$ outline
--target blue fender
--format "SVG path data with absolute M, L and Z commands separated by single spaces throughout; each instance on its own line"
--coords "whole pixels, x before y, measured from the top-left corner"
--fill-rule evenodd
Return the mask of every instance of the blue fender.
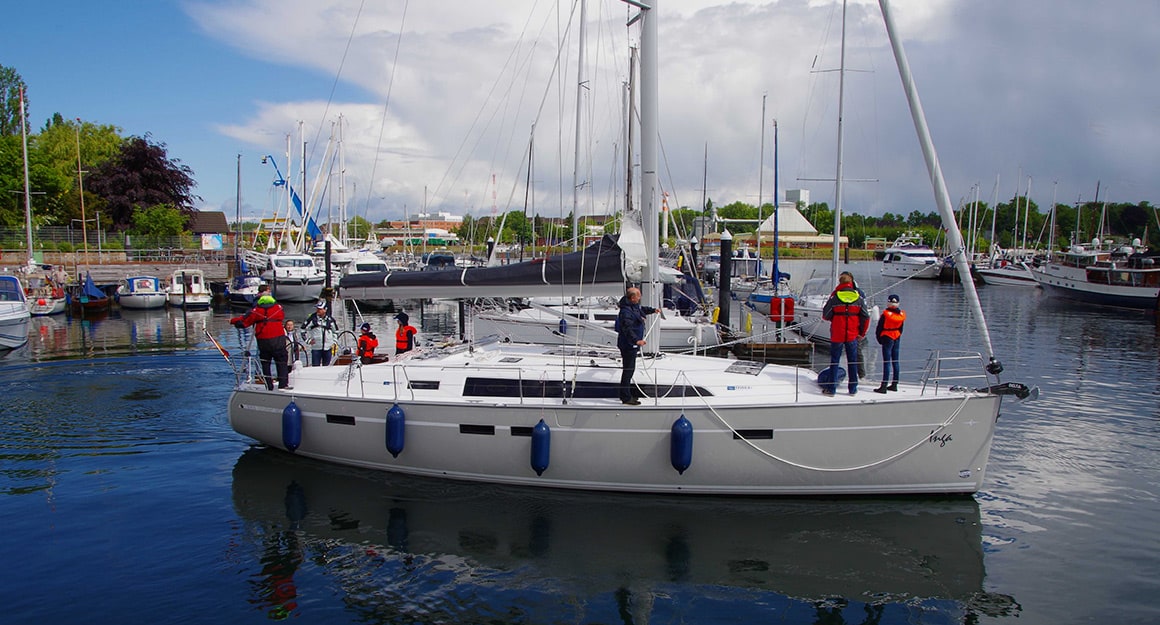
M 405 415 L 400 406 L 396 402 L 388 412 L 386 418 L 386 448 L 392 456 L 397 458 L 399 454 L 404 449 L 405 441 Z
M 541 475 L 548 468 L 550 460 L 550 443 L 551 433 L 549 427 L 542 418 L 532 430 L 531 461 L 531 467 L 536 471 L 537 475 Z
M 282 412 L 282 438 L 284 447 L 289 451 L 293 452 L 300 446 L 302 434 L 302 415 L 301 411 L 294 401 L 292 400 Z
M 670 453 L 672 466 L 681 474 L 691 466 L 693 442 L 693 427 L 683 414 L 673 423 L 671 430 Z

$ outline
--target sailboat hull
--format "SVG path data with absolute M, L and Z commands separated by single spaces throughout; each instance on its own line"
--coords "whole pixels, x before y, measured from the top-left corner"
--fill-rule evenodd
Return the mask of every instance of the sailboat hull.
M 301 442 L 296 454 L 332 462 L 401 473 L 503 484 L 606 491 L 772 495 L 943 493 L 971 493 L 981 488 L 1000 397 L 971 391 L 935 390 L 938 385 L 906 386 L 891 395 L 823 396 L 808 369 L 702 357 L 669 355 L 640 361 L 635 382 L 645 390 L 641 406 L 623 406 L 614 395 L 621 371 L 614 351 L 585 349 L 579 366 L 550 347 L 509 345 L 501 349 L 477 349 L 368 366 L 311 367 L 291 374 L 292 391 L 268 391 L 258 384 L 243 384 L 231 395 L 228 418 L 237 432 L 283 450 L 282 412 L 292 400 L 301 411 Z M 673 467 L 674 423 L 683 416 L 691 423 L 691 464 L 682 472 Z M 396 404 L 405 415 L 405 447 L 396 457 L 387 451 L 387 412 Z M 542 419 L 550 430 L 550 461 L 541 476 L 533 467 L 533 428 Z M 558 389 L 576 383 L 574 397 L 559 398 Z

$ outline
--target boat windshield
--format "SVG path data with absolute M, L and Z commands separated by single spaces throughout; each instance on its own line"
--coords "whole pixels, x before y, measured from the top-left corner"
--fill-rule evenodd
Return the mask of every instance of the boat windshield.
M 306 257 L 295 257 L 293 258 L 277 258 L 273 260 L 274 266 L 281 268 L 304 267 L 313 267 L 313 261 Z

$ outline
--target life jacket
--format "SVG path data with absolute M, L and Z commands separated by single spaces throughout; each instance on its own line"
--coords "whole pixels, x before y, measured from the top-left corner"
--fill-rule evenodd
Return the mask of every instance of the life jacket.
M 899 309 L 888 307 L 881 312 L 882 325 L 878 336 L 885 336 L 897 341 L 901 336 L 903 324 L 906 318 L 906 313 Z
M 377 339 L 373 333 L 368 333 L 360 336 L 357 342 L 357 355 L 361 358 L 369 358 L 374 355 L 374 351 L 378 344 Z
M 241 321 L 245 327 L 255 326 L 255 338 L 260 339 L 268 339 L 286 335 L 283 324 L 285 315 L 283 308 L 278 303 L 263 303 L 256 306 L 243 316 L 232 318 L 229 322 L 234 323 Z
M 823 312 L 823 317 L 830 321 L 831 328 L 830 337 L 832 343 L 843 343 L 855 340 L 860 336 L 864 336 L 869 325 L 869 316 L 864 306 L 864 301 L 858 289 L 851 285 L 843 285 L 834 290 Z
M 396 353 L 402 353 L 411 350 L 413 346 L 412 337 L 417 333 L 417 329 L 409 325 L 402 325 L 396 329 Z

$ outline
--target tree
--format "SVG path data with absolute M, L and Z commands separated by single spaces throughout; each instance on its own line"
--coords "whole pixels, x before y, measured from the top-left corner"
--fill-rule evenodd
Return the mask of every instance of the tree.
M 355 216 L 348 221 L 347 226 L 348 236 L 354 240 L 365 240 L 370 233 L 373 225 L 366 219 L 360 216 Z
M 192 193 L 195 183 L 192 169 L 167 156 L 164 143 L 153 143 L 148 133 L 143 137 L 130 137 L 120 145 L 117 154 L 94 168 L 85 180 L 85 190 L 101 197 L 105 202 L 106 214 L 111 217 L 111 227 L 122 231 L 131 225 L 133 212 L 141 207 L 162 204 L 171 205 L 187 216 L 192 213 L 195 201 L 202 199 Z
M 21 117 L 21 109 L 20 96 L 23 91 L 27 100 L 27 88 L 21 76 L 15 69 L 0 65 L 0 136 L 21 135 L 21 121 L 27 122 L 27 106 L 25 109 L 23 121 Z
M 157 205 L 146 208 L 140 209 L 133 214 L 130 232 L 139 236 L 163 236 L 168 237 L 179 236 L 185 232 L 187 218 L 180 210 L 168 205 Z

